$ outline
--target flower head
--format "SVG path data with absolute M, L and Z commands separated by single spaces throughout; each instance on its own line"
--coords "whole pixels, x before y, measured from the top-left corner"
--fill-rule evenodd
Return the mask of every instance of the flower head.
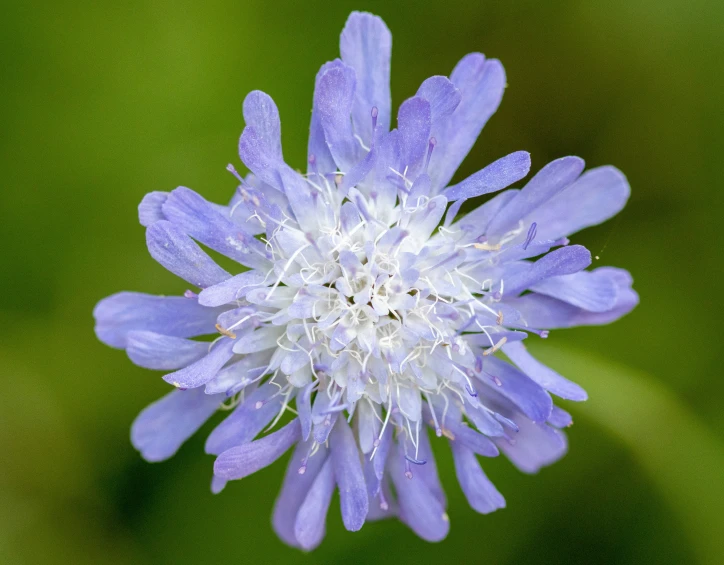
M 229 165 L 239 184 L 228 206 L 213 204 L 186 187 L 146 195 L 138 210 L 150 253 L 164 267 L 201 290 L 173 298 L 121 292 L 100 302 L 95 311 L 97 335 L 103 342 L 125 350 L 136 365 L 168 372 L 163 378 L 177 389 L 144 410 L 132 426 L 132 443 L 149 462 L 167 459 L 219 408 L 233 409 L 206 440 L 206 451 L 216 456 L 212 489 L 218 493 L 229 480 L 244 478 L 294 449 L 272 519 L 278 535 L 289 544 L 310 550 L 322 540 L 331 495 L 338 488 L 345 528 L 358 531 L 365 521 L 395 515 L 425 540 L 442 540 L 449 530 L 445 496 L 438 478 L 428 435 L 451 445 L 458 481 L 473 508 L 484 514 L 505 506 L 504 499 L 484 474 L 476 455 L 491 457 L 502 451 L 523 472 L 533 472 L 563 456 L 567 446 L 562 428 L 572 423 L 569 415 L 553 404 L 551 395 L 579 402 L 587 397 L 581 388 L 531 357 L 523 344 L 530 334 L 546 338 L 550 329 L 611 322 L 631 310 L 638 301 L 627 272 L 606 267 L 588 271 L 592 255 L 582 246 L 569 244 L 568 235 L 612 217 L 624 206 L 630 192 L 625 177 L 612 166 L 585 171 L 582 159 L 567 156 L 547 164 L 520 189 L 502 190 L 528 175 L 531 160 L 525 151 L 505 156 L 454 186 L 447 185 L 501 99 L 506 79 L 500 63 L 475 53 L 462 58 L 449 77 L 431 76 L 397 111 L 397 127 L 390 131 L 392 113 L 389 87 L 391 34 L 379 17 L 353 12 L 341 36 L 341 58 L 324 65 L 316 77 L 306 175 L 296 171 L 283 161 L 278 110 L 269 95 L 255 90 L 242 105 L 246 124 L 239 143 L 240 158 L 252 173 L 243 178 Z M 234 273 L 221 268 L 198 243 L 240 263 Z M 461 218 L 458 211 L 465 200 L 497 192 L 496 196 Z M 215 334 L 213 341 L 192 339 Z

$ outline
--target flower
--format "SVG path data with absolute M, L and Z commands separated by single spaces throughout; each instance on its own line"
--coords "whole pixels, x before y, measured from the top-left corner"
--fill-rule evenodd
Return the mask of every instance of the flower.
M 295 448 L 273 516 L 274 528 L 285 543 L 308 550 L 321 543 L 332 493 L 338 488 L 344 526 L 358 531 L 367 520 L 396 516 L 424 540 L 441 541 L 449 530 L 445 496 L 436 471 L 427 428 L 452 448 L 457 478 L 472 508 L 484 514 L 505 506 L 504 499 L 485 475 L 476 456 L 493 457 L 501 450 L 520 470 L 530 473 L 561 458 L 568 446 L 562 429 L 572 423 L 569 414 L 554 405 L 550 394 L 576 402 L 587 399 L 584 390 L 531 357 L 522 342 L 531 334 L 546 338 L 550 329 L 611 322 L 630 311 L 639 301 L 627 271 L 606 267 L 588 271 L 592 255 L 582 246 L 569 244 L 568 235 L 618 214 L 630 194 L 626 178 L 612 166 L 583 171 L 585 163 L 577 157 L 563 157 L 544 166 L 522 189 L 502 190 L 528 175 L 531 157 L 523 151 L 503 157 L 454 186 L 448 183 L 500 102 L 506 80 L 501 63 L 473 52 L 462 59 L 449 77 L 431 76 L 400 106 L 392 132 L 389 83 L 391 36 L 381 18 L 353 12 L 341 35 L 341 58 L 323 65 L 316 78 L 306 174 L 299 173 L 283 162 L 278 111 L 270 96 L 255 90 L 244 99 L 245 126 L 239 144 L 240 158 L 252 173 L 243 178 L 229 165 L 240 184 L 228 206 L 213 204 L 186 187 L 146 195 L 138 209 L 151 255 L 162 265 L 201 291 L 170 297 L 123 292 L 100 301 L 95 310 L 97 336 L 106 344 L 124 349 L 136 365 L 162 371 L 175 390 L 145 409 L 132 425 L 132 443 L 149 462 L 167 459 L 218 409 L 234 409 L 208 436 L 205 451 L 216 456 L 211 490 L 218 493 L 228 481 L 250 475 Z M 220 267 L 196 242 L 243 265 L 231 273 Z M 495 192 L 500 193 L 461 218 L 458 213 L 466 200 Z M 214 341 L 190 339 L 215 334 Z

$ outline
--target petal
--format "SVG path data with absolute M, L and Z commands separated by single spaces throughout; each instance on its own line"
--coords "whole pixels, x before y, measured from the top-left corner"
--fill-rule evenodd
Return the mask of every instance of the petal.
M 461 423 L 455 424 L 448 422 L 446 425 L 449 431 L 454 437 L 451 443 L 460 443 L 468 449 L 479 455 L 490 457 L 494 457 L 498 455 L 499 451 L 493 442 L 484 435 L 476 431 L 470 427 Z
M 572 245 L 557 249 L 548 253 L 538 260 L 522 269 L 518 269 L 509 276 L 504 277 L 504 295 L 515 296 L 549 278 L 576 273 L 586 268 L 591 262 L 591 254 L 586 248 L 580 245 Z
M 285 328 L 271 325 L 267 325 L 256 329 L 252 332 L 247 334 L 241 339 L 237 341 L 234 347 L 234 353 L 241 354 L 248 354 L 278 347 L 277 340 L 283 335 Z
M 260 439 L 240 446 L 234 447 L 222 453 L 216 460 L 214 464 L 214 474 L 223 479 L 228 480 L 241 479 L 269 465 L 275 461 L 300 439 L 300 427 L 298 419 L 295 419 L 279 430 Z
M 446 496 L 441 484 L 438 474 L 435 460 L 428 437 L 427 431 L 424 427 L 420 432 L 418 440 L 417 458 L 426 462 L 422 465 L 412 465 L 413 480 L 416 476 L 422 479 L 426 484 L 429 491 L 437 500 L 440 504 L 442 508 L 446 508 Z
M 431 158 L 429 171 L 436 191 L 446 186 L 459 166 L 474 144 L 484 125 L 500 104 L 506 82 L 504 69 L 498 60 L 486 60 L 482 54 L 474 53 L 466 56 L 457 64 L 450 77 L 451 81 L 460 92 L 461 100 L 456 109 L 448 119 L 443 121 L 432 133 L 437 142 Z
M 155 462 L 164 460 L 172 456 L 189 437 L 194 434 L 215 411 L 223 400 L 222 395 L 206 395 L 202 389 L 183 391 L 175 390 L 147 407 L 138 415 L 131 428 L 131 441 L 133 445 L 147 461 Z
M 326 532 L 325 523 L 335 485 L 335 480 L 332 457 L 328 457 L 324 463 L 308 491 L 298 511 L 294 524 L 294 534 L 299 545 L 306 550 L 314 549 L 322 540 Z
M 308 149 L 309 163 L 308 172 L 320 175 L 325 175 L 337 171 L 337 167 L 335 163 L 326 141 L 319 110 L 320 88 L 320 79 L 327 71 L 333 68 L 345 68 L 344 64 L 341 60 L 337 59 L 333 61 L 325 63 L 317 74 L 315 79 L 315 83 Z
M 519 151 L 499 159 L 466 179 L 460 183 L 445 190 L 443 194 L 450 201 L 455 201 L 461 199 L 466 199 L 498 191 L 516 182 L 527 175 L 530 169 L 530 153 L 523 151 Z
M 486 358 L 484 369 L 485 372 L 498 378 L 499 386 L 484 376 L 480 378 L 481 382 L 513 403 L 518 409 L 535 422 L 545 422 L 550 415 L 552 408 L 552 400 L 546 391 L 529 377 L 508 363 L 492 356 Z
M 350 531 L 358 531 L 363 526 L 368 510 L 368 499 L 364 477 L 360 460 L 360 454 L 355 441 L 354 435 L 344 418 L 339 418 L 330 435 L 330 447 L 335 479 L 339 487 L 341 511 L 345 528 Z
M 179 228 L 170 222 L 165 220 L 156 222 L 147 228 L 146 236 L 148 248 L 151 255 L 164 267 L 181 278 L 194 285 L 203 288 L 217 284 L 232 276 L 220 267 L 194 242 Z
M 378 109 L 377 124 L 383 133 L 389 130 L 391 111 L 390 76 L 391 45 L 392 41 L 391 33 L 381 18 L 367 13 L 353 12 L 349 17 L 340 37 L 340 51 L 343 61 L 354 70 L 357 78 L 357 84 L 352 112 L 352 121 L 355 131 L 369 148 L 372 141 L 372 124 L 371 111 L 374 106 Z
M 590 312 L 550 297 L 534 293 L 529 294 L 507 301 L 510 305 L 519 311 L 530 327 L 551 329 L 572 327 L 584 325 L 601 325 L 610 323 L 629 313 L 639 302 L 638 294 L 631 288 L 619 287 L 616 306 L 607 312 Z
M 567 441 L 564 433 L 544 423 L 538 424 L 537 424 L 521 416 L 514 418 L 519 427 L 519 431 L 511 441 L 502 438 L 497 440 L 498 446 L 518 469 L 526 473 L 537 473 L 541 467 L 549 465 L 559 460 L 567 451 Z
M 450 527 L 449 520 L 444 508 L 439 501 L 430 491 L 426 483 L 419 477 L 408 478 L 405 474 L 405 460 L 398 446 L 396 455 L 390 465 L 390 475 L 394 484 L 400 509 L 400 517 L 413 531 L 417 535 L 426 541 L 435 542 L 442 540 L 446 537 Z
M 302 440 L 307 441 L 311 432 L 312 424 L 312 419 L 311 398 L 312 390 L 316 383 L 312 382 L 305 386 L 303 390 L 298 393 L 296 399 L 296 407 L 300 421 L 302 433 Z
M 96 322 L 95 330 L 98 338 L 107 345 L 118 348 L 126 348 L 128 333 L 135 330 L 145 330 L 177 337 L 192 337 L 216 332 L 214 326 L 220 311 L 216 309 L 203 307 L 194 298 L 157 296 L 133 292 L 121 292 L 105 298 L 98 303 L 93 312 Z
M 506 344 L 502 347 L 503 352 L 527 375 L 541 386 L 553 394 L 562 398 L 575 401 L 585 401 L 588 397 L 586 392 L 578 385 L 563 377 L 545 365 L 540 362 L 528 352 L 524 344 L 517 342 Z
M 279 389 L 268 383 L 263 385 L 256 390 L 214 429 L 208 437 L 205 446 L 206 453 L 218 455 L 231 448 L 251 442 L 274 418 L 278 414 L 281 407 L 281 395 L 269 400 Z
M 398 111 L 398 129 L 400 133 L 400 137 L 402 152 L 402 166 L 411 167 L 416 164 L 425 156 L 429 144 L 431 125 L 431 110 L 430 103 L 422 97 L 412 97 L 403 102 Z
M 295 532 L 295 524 L 299 509 L 310 491 L 324 463 L 328 459 L 326 449 L 322 447 L 320 451 L 303 463 L 312 446 L 312 442 L 299 442 L 291 458 L 283 481 L 282 488 L 275 502 L 272 519 L 274 529 L 279 537 L 287 544 L 293 546 L 299 546 Z M 334 488 L 334 481 L 332 476 L 332 482 L 331 492 Z
M 354 70 L 350 67 L 345 65 L 328 69 L 320 78 L 318 84 L 316 106 L 329 150 L 340 170 L 349 171 L 359 159 L 361 148 L 353 133 L 350 119 L 354 98 L 356 80 Z
M 434 76 L 425 80 L 421 85 L 416 94 L 416 97 L 421 97 L 429 102 L 431 110 L 431 119 L 432 127 L 435 127 L 454 112 L 461 100 L 461 93 L 447 77 L 441 76 Z
M 485 474 L 482 469 L 473 451 L 461 443 L 457 442 L 450 442 L 458 481 L 471 507 L 479 513 L 487 514 L 505 506 L 505 500 Z
M 605 312 L 610 310 L 615 306 L 618 295 L 618 286 L 613 278 L 606 273 L 598 270 L 592 272 L 582 271 L 577 273 L 552 277 L 543 280 L 531 287 L 534 292 L 550 296 L 591 312 Z
M 282 190 L 281 182 L 278 174 L 278 170 L 283 163 L 272 155 L 265 152 L 266 148 L 266 141 L 261 133 L 256 130 L 254 126 L 247 125 L 242 132 L 239 142 L 238 148 L 240 157 L 243 163 L 264 183 L 280 191 Z
M 487 227 L 492 219 L 497 215 L 500 210 L 510 202 L 519 191 L 515 189 L 510 189 L 495 196 L 485 203 L 464 216 L 453 225 L 451 229 L 459 229 L 463 234 L 461 242 L 471 242 L 487 232 Z
M 560 428 L 569 427 L 574 423 L 570 414 L 561 408 L 554 405 L 551 415 L 548 420 L 549 424 L 556 428 Z
M 587 227 L 597 225 L 611 218 L 623 209 L 630 195 L 630 188 L 625 176 L 613 166 L 604 166 L 588 170 L 575 182 L 536 209 L 530 218 L 526 219 L 527 224 L 535 220 L 538 224 L 538 236 L 545 239 L 556 239 L 567 236 Z
M 178 371 L 165 375 L 163 379 L 176 387 L 187 389 L 199 387 L 205 384 L 215 377 L 221 368 L 231 359 L 233 352 L 234 341 L 227 338 L 223 338 L 212 346 L 208 354 L 198 361 Z
M 209 343 L 195 341 L 177 337 L 169 336 L 147 331 L 131 331 L 127 336 L 127 353 L 129 357 L 135 364 L 145 368 L 159 370 L 173 370 L 181 368 L 193 363 L 207 354 Z
M 217 208 L 191 189 L 184 187 L 178 187 L 170 193 L 163 207 L 163 212 L 167 219 L 184 232 L 208 247 L 245 265 L 262 268 L 271 266 L 266 256 L 266 251 L 263 244 L 232 221 L 226 216 L 222 215 Z
M 206 288 L 199 293 L 199 303 L 205 306 L 219 306 L 243 299 L 247 291 L 254 287 L 262 285 L 268 277 L 262 272 L 252 270 L 243 272 L 220 283 Z
M 281 127 L 279 113 L 275 103 L 269 95 L 261 91 L 256 90 L 249 93 L 243 103 L 243 114 L 246 125 L 254 128 L 260 143 L 260 148 L 267 157 L 274 160 L 283 161 L 281 138 Z
M 528 216 L 540 206 L 548 201 L 576 180 L 583 170 L 585 164 L 583 160 L 577 157 L 568 156 L 555 160 L 543 167 L 526 185 L 516 196 L 491 222 L 488 227 L 487 233 L 491 235 L 501 235 L 517 226 L 519 221 Z M 566 213 L 571 214 L 570 208 Z M 533 222 L 537 216 L 533 215 Z
M 142 226 L 147 227 L 157 221 L 166 219 L 162 211 L 162 206 L 168 196 L 169 192 L 162 192 L 156 191 L 145 195 L 138 207 L 139 222 Z

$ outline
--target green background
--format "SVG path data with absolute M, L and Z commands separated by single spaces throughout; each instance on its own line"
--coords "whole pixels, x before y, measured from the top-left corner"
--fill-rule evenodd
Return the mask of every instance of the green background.
M 724 563 L 724 380 L 722 376 L 722 307 L 724 100 L 724 2 L 641 0 L 526 2 L 293 2 L 237 1 L 97 2 L 58 0 L 51 2 L 4 2 L 0 11 L 0 238 L 3 242 L 0 287 L 0 564 L 288 563 Z M 439 464 L 450 500 L 451 534 L 442 544 L 425 544 L 397 522 L 372 523 L 356 534 L 344 532 L 336 504 L 330 513 L 327 538 L 319 550 L 308 555 L 281 545 L 270 529 L 270 514 L 285 465 L 281 462 L 213 497 L 208 490 L 212 459 L 202 454 L 205 429 L 164 464 L 145 464 L 128 442 L 129 425 L 139 410 L 167 390 L 159 375 L 133 366 L 122 352 L 105 347 L 94 338 L 91 311 L 98 299 L 122 289 L 172 294 L 186 287 L 148 257 L 135 208 L 145 192 L 187 185 L 215 201 L 226 202 L 236 185 L 224 165 L 238 162 L 236 143 L 242 128 L 241 103 L 248 90 L 263 89 L 277 101 L 282 118 L 285 155 L 292 166 L 303 166 L 314 76 L 321 63 L 337 56 L 338 34 L 352 8 L 380 13 L 393 31 L 392 100 L 398 106 L 430 74 L 448 74 L 461 55 L 474 50 L 503 60 L 510 88 L 460 172 L 459 178 L 516 149 L 531 150 L 534 170 L 560 155 L 579 154 L 592 166 L 613 163 L 626 173 L 634 192 L 619 218 L 574 237 L 607 264 L 629 268 L 642 301 L 636 311 L 612 326 L 555 332 L 536 349 L 545 360 L 590 390 L 589 402 L 568 407 L 574 414 L 569 456 L 531 478 L 518 472 L 503 457 L 483 463 L 507 501 L 507 509 L 482 517 L 470 510 L 455 481 L 450 456 L 441 451 Z

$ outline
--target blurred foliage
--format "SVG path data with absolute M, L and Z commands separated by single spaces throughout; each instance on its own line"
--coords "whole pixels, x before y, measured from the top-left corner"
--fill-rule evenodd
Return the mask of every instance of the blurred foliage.
M 77 2 L 5 1 L 0 20 L 0 162 L 3 174 L 0 232 L 6 254 L 0 270 L 0 361 L 4 382 L 0 411 L 0 562 L 10 564 L 271 562 L 346 563 L 438 562 L 535 563 L 723 563 L 720 541 L 724 512 L 721 317 L 723 230 L 717 229 L 724 211 L 721 158 L 724 147 L 723 3 L 712 0 L 640 0 L 525 2 L 269 2 L 253 0 Z M 485 469 L 507 499 L 508 509 L 480 517 L 470 510 L 455 483 L 450 456 L 441 452 L 439 465 L 450 498 L 451 534 L 443 544 L 426 545 L 397 522 L 368 524 L 359 534 L 344 533 L 336 507 L 330 514 L 327 540 L 309 556 L 281 545 L 270 530 L 269 517 L 283 471 L 282 462 L 213 496 L 208 491 L 212 459 L 202 454 L 203 432 L 167 463 L 146 465 L 128 443 L 128 427 L 137 412 L 166 389 L 156 374 L 134 367 L 122 353 L 102 346 L 93 336 L 91 310 L 98 299 L 122 289 L 171 294 L 186 288 L 149 258 L 134 210 L 144 193 L 185 184 L 222 203 L 235 187 L 224 165 L 238 162 L 235 147 L 242 128 L 241 101 L 249 90 L 260 88 L 275 97 L 282 115 L 285 154 L 292 165 L 303 165 L 314 75 L 321 64 L 337 55 L 338 35 L 350 10 L 367 9 L 383 16 L 394 33 L 393 100 L 398 105 L 430 74 L 447 74 L 463 54 L 478 50 L 504 61 L 510 83 L 502 104 L 459 173 L 461 177 L 516 149 L 532 151 L 535 169 L 566 153 L 582 155 L 591 166 L 613 163 L 626 173 L 634 190 L 630 204 L 617 220 L 575 236 L 606 263 L 632 271 L 643 302 L 631 315 L 613 326 L 554 332 L 538 349 L 547 361 L 589 389 L 591 401 L 572 407 L 577 423 L 570 431 L 571 452 L 563 461 L 532 478 L 518 473 L 502 458 L 486 462 Z

